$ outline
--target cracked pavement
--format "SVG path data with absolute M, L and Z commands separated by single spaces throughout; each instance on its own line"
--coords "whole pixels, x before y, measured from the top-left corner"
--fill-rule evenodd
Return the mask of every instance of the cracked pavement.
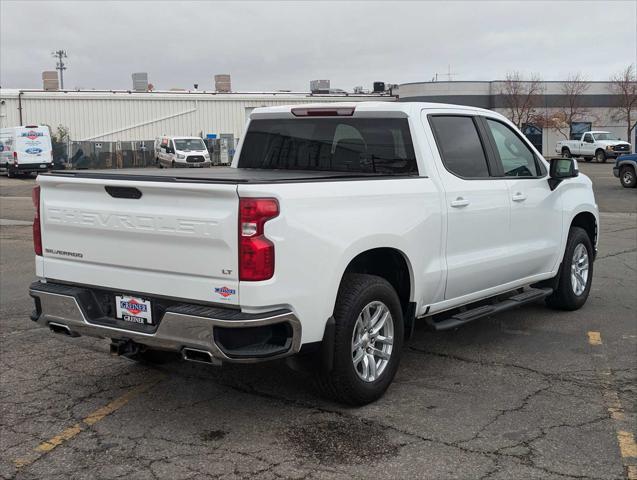
M 6 224 L 0 225 L 0 478 L 13 479 L 161 479 L 248 478 L 271 479 L 429 478 L 440 479 L 621 479 L 627 476 L 617 439 L 617 423 L 611 416 L 607 402 L 609 391 L 621 404 L 624 426 L 636 433 L 637 317 L 637 190 L 622 190 L 609 165 L 581 165 L 593 179 L 602 211 L 601 242 L 590 299 L 578 312 L 553 312 L 540 303 L 478 321 L 451 332 L 430 332 L 419 322 L 413 339 L 407 345 L 396 379 L 382 400 L 361 408 L 348 408 L 320 398 L 306 375 L 288 369 L 284 362 L 218 368 L 176 361 L 155 367 L 109 356 L 107 340 L 57 337 L 28 320 L 32 305 L 26 289 L 34 277 L 30 226 Z M 33 181 L 0 178 L 0 219 L 31 220 L 30 189 Z M 55 449 L 35 452 L 36 447 L 63 433 L 68 436 Z M 588 331 L 600 332 L 604 350 L 588 344 Z M 100 418 L 90 416 L 109 405 L 117 405 Z M 16 468 L 16 459 L 31 458 L 23 467 Z

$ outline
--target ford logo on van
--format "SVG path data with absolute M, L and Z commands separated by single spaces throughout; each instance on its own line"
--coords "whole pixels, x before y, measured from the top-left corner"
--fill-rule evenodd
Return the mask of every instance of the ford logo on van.
M 28 148 L 24 151 L 28 154 L 36 155 L 42 153 L 42 149 L 40 148 L 34 147 L 30 147 L 32 148 Z

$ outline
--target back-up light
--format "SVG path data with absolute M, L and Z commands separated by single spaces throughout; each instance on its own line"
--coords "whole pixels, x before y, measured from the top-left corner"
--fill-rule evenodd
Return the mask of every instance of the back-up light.
M 42 247 L 40 215 L 40 186 L 36 185 L 33 189 L 32 194 L 32 198 L 35 211 L 33 223 L 33 241 L 35 254 L 41 256 L 42 254 Z
M 264 236 L 264 226 L 267 221 L 279 215 L 279 205 L 276 199 L 270 198 L 240 198 L 239 207 L 239 281 L 260 281 L 269 279 L 274 275 L 275 259 L 275 251 L 274 244 Z
M 293 115 L 298 117 L 325 116 L 353 116 L 356 107 L 322 107 L 316 108 L 298 107 L 296 108 L 292 108 L 291 111 Z

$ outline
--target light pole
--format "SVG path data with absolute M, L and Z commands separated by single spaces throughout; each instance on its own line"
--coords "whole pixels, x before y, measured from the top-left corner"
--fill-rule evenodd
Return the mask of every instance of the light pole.
M 64 91 L 63 75 L 63 71 L 67 69 L 63 60 L 63 59 L 67 58 L 67 54 L 65 50 L 59 50 L 52 52 L 52 56 L 58 60 L 56 64 L 56 70 L 59 70 L 60 84 L 60 89 Z

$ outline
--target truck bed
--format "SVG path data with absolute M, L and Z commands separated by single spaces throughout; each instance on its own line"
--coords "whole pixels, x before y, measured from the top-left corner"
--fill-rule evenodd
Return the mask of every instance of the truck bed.
M 256 169 L 221 167 L 207 168 L 157 169 L 148 168 L 132 169 L 78 170 L 53 171 L 43 175 L 85 178 L 166 182 L 193 183 L 253 184 L 276 183 L 291 183 L 323 181 L 349 180 L 403 176 L 411 176 L 407 174 L 402 175 L 352 172 L 295 170 Z

